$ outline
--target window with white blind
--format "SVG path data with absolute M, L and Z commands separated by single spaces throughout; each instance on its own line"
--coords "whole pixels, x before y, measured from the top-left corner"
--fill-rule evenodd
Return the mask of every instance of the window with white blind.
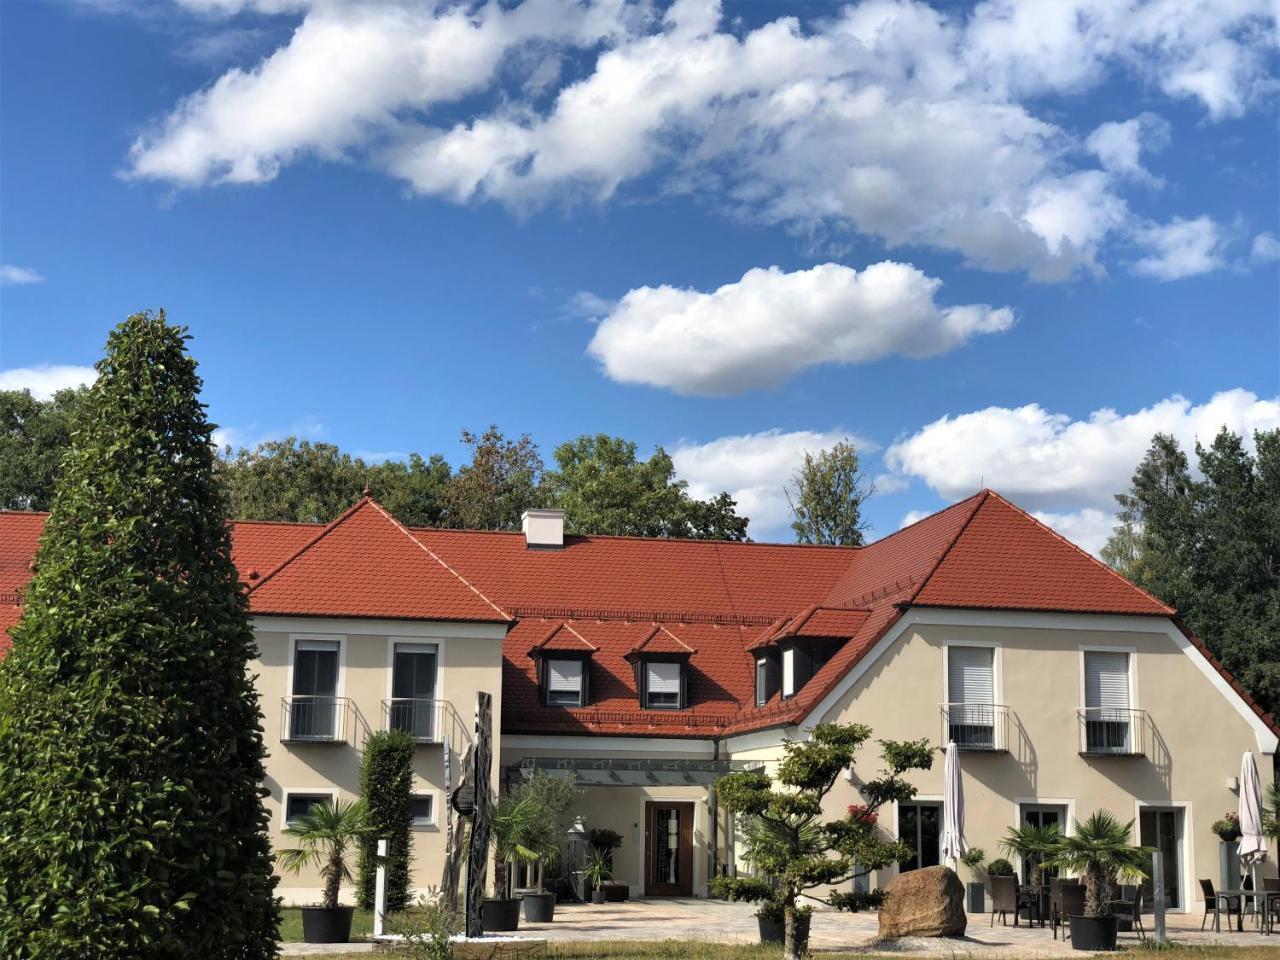
M 1088 752 L 1129 753 L 1131 741 L 1131 728 L 1130 653 L 1122 651 L 1085 650 L 1083 656 L 1085 709 L 1085 747 Z
M 781 693 L 784 698 L 793 696 L 796 691 L 796 658 L 797 652 L 795 647 L 787 647 L 782 652 L 782 682 Z
M 951 645 L 947 647 L 947 715 L 949 738 L 962 748 L 995 748 L 996 713 L 995 706 L 995 648 L 989 647 Z
M 546 663 L 546 701 L 548 705 L 572 706 L 576 707 L 585 705 L 585 662 L 580 659 L 549 659 Z
M 647 661 L 644 666 L 645 687 L 644 706 L 648 708 L 661 709 L 679 709 L 682 704 L 683 682 L 683 664 L 679 662 L 657 661 Z

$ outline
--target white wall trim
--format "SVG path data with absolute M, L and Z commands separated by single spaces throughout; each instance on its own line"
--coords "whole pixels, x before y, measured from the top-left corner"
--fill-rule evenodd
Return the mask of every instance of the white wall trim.
M 802 740 L 807 739 L 807 734 L 795 727 L 788 726 L 732 736 L 724 741 L 725 748 L 731 754 L 735 752 L 774 747 L 780 748 L 785 740 Z
M 835 707 L 878 658 L 909 628 L 924 625 L 995 627 L 1000 628 L 1152 633 L 1165 635 L 1189 658 L 1222 696 L 1227 699 L 1254 732 L 1260 754 L 1276 754 L 1279 738 L 1262 720 L 1168 617 L 1107 614 L 1016 612 L 913 607 L 903 615 L 862 659 L 811 709 L 802 722 L 804 729 L 810 729 Z
M 1134 834 L 1132 838 L 1135 844 L 1140 844 L 1140 814 L 1143 809 L 1179 809 L 1182 813 L 1182 831 L 1178 839 L 1181 863 L 1180 893 L 1182 902 L 1171 909 L 1175 912 L 1190 913 L 1197 886 L 1194 890 L 1191 884 L 1195 883 L 1194 854 L 1195 849 L 1191 801 L 1167 800 L 1145 801 L 1134 798 Z
M 640 752 L 647 753 L 666 752 L 710 755 L 713 751 L 712 740 L 706 739 L 648 737 L 625 737 L 586 735 L 563 735 L 507 734 L 502 737 L 501 745 L 503 750 L 533 751 L 582 750 L 611 753 L 624 752 Z
M 291 633 L 336 633 L 356 635 L 398 636 L 403 639 L 468 638 L 493 639 L 502 640 L 505 636 L 508 628 L 506 624 L 442 621 L 314 617 L 285 617 L 266 615 L 255 615 L 250 620 L 255 631 Z
M 287 816 L 289 799 L 291 795 L 329 795 L 331 803 L 336 804 L 339 794 L 339 788 L 328 786 L 317 786 L 315 787 L 283 787 L 280 817 L 280 828 L 282 832 L 288 825 Z

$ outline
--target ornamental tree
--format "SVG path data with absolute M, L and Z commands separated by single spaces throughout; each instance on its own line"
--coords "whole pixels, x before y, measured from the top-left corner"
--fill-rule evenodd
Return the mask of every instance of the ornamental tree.
M 365 742 L 362 772 L 361 795 L 367 809 L 370 832 L 361 842 L 357 894 L 360 906 L 367 911 L 374 908 L 378 860 L 376 848 L 378 839 L 388 840 L 387 854 L 384 863 L 386 874 L 386 910 L 393 913 L 404 910 L 409 901 L 409 871 L 411 859 L 412 777 L 415 741 L 411 734 L 402 730 L 388 730 L 372 733 Z
M 776 888 L 775 898 L 782 908 L 785 923 L 784 960 L 797 960 L 807 950 L 807 933 L 799 937 L 796 922 L 797 902 L 803 894 L 839 909 L 855 909 L 862 904 L 855 895 L 841 892 L 817 897 L 811 891 L 838 885 L 909 858 L 912 850 L 903 842 L 886 840 L 876 829 L 879 808 L 885 803 L 908 801 L 917 790 L 903 778 L 906 771 L 931 768 L 933 753 L 926 740 L 902 742 L 880 741 L 885 767 L 876 778 L 863 783 L 860 790 L 866 803 L 850 806 L 837 819 L 827 819 L 822 804 L 840 775 L 853 765 L 857 751 L 871 736 L 872 730 L 864 724 L 820 724 L 807 742 L 786 741 L 783 758 L 773 776 L 762 772 L 738 772 L 722 778 L 716 787 L 720 804 L 734 815 L 757 820 L 748 859 Z
M 55 492 L 11 653 L 0 667 L 0 956 L 13 959 L 87 957 L 111 960 L 183 957 L 248 959 L 274 957 L 278 920 L 262 786 L 264 753 L 258 697 L 247 668 L 257 654 L 246 602 L 232 559 L 225 497 L 214 471 L 214 448 L 185 331 L 150 313 L 133 315 L 110 334 L 96 382 L 85 397 Z

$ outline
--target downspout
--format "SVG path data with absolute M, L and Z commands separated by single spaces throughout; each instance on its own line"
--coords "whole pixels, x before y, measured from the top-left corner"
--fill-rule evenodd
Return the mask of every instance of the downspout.
M 713 781 L 710 787 L 709 807 L 711 824 L 710 829 L 710 870 L 708 878 L 708 883 L 719 875 L 719 866 L 720 862 L 718 846 L 719 841 L 718 800 L 716 788 L 716 781 L 713 774 Z M 713 740 L 713 761 L 718 761 L 720 757 L 720 739 L 716 736 Z

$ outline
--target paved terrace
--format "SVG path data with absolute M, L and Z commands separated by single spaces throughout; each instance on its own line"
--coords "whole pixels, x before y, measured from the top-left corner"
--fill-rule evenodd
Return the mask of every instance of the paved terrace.
M 519 934 L 553 941 L 682 940 L 753 943 L 759 939 L 753 905 L 710 900 L 677 898 L 637 900 L 616 904 L 558 904 L 555 922 L 548 924 L 521 923 Z M 814 914 L 811 930 L 812 951 L 859 950 L 880 954 L 1037 958 L 1078 956 L 1067 941 L 1054 940 L 1050 928 L 991 924 L 991 914 L 970 914 L 967 935 L 963 938 L 906 938 L 877 944 L 877 916 L 874 912 L 853 914 L 822 911 Z M 1186 945 L 1280 946 L 1280 935 L 1263 936 L 1247 917 L 1245 933 L 1200 931 L 1200 914 L 1169 914 L 1167 927 L 1170 939 Z M 285 944 L 284 956 L 320 952 L 314 945 Z M 1120 933 L 1119 946 L 1132 948 L 1139 940 L 1137 933 Z M 360 947 L 344 944 L 343 952 L 356 952 Z

